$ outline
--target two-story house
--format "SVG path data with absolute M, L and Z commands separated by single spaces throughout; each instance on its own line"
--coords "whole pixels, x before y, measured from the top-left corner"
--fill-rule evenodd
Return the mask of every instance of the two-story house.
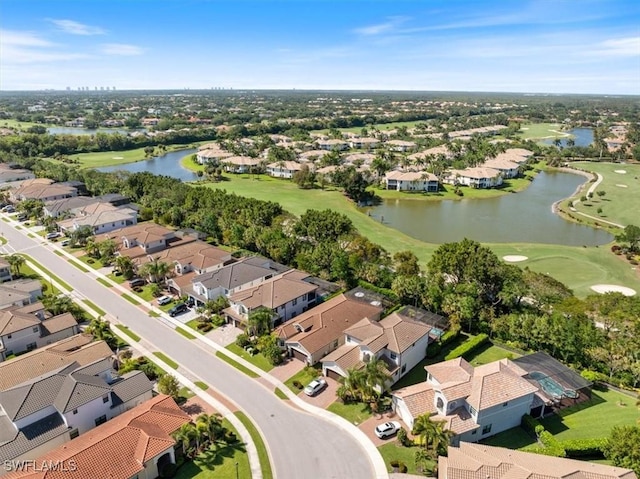
M 8 261 L 0 257 L 0 283 L 3 283 L 7 281 L 11 281 L 13 279 L 11 271 L 11 267 Z
M 126 206 L 114 206 L 110 203 L 104 202 L 99 202 L 90 204 L 74 210 L 75 217 L 62 220 L 57 222 L 58 228 L 64 232 L 71 233 L 83 227 L 89 227 L 94 235 L 106 233 L 118 229 L 137 224 L 137 210 Z
M 524 378 L 528 373 L 507 358 L 474 368 L 464 358 L 457 358 L 452 360 L 426 366 L 427 378 L 426 382 L 395 391 L 392 396 L 393 408 L 411 430 L 416 417 L 426 414 L 433 415 L 432 420 L 445 422 L 446 428 L 454 433 L 454 444 L 460 441 L 475 442 L 519 425 L 523 415 L 530 412 L 538 388 Z
M 291 179 L 296 172 L 301 170 L 302 166 L 301 164 L 294 161 L 283 161 L 279 162 L 274 162 L 267 165 L 266 170 L 269 175 L 273 177 L 282 178 L 286 178 Z
M 112 368 L 111 362 L 100 359 L 82 366 L 74 362 L 0 392 L 0 462 L 19 459 L 32 459 L 55 448 L 104 423 L 116 416 L 152 398 L 153 385 L 141 371 L 133 371 L 120 377 Z
M 400 191 L 416 191 L 437 192 L 439 188 L 439 183 L 438 179 L 434 174 L 426 172 L 405 172 L 394 170 L 393 171 L 387 172 L 384 178 L 385 188 L 388 189 Z
M 43 305 L 39 302 L 26 306 L 14 307 L 0 311 L 0 362 L 5 360 L 9 356 L 33 350 L 38 348 L 78 334 L 79 328 L 76 319 L 69 313 L 63 314 L 51 317 L 46 317 Z
M 340 347 L 322 359 L 322 370 L 324 375 L 336 379 L 347 376 L 347 371 L 352 368 L 361 369 L 373 357 L 383 360 L 391 377 L 390 385 L 397 381 L 421 361 L 425 357 L 428 345 L 436 339 L 441 330 L 437 328 L 437 335 L 432 333 L 435 326 L 406 317 L 395 312 L 379 321 L 374 321 L 369 318 L 365 318 L 344 331 L 344 344 Z
M 20 186 L 10 190 L 10 197 L 12 201 L 22 201 L 28 199 L 40 200 L 44 202 L 73 197 L 78 195 L 78 190 L 76 187 L 59 183 L 55 183 L 51 180 L 46 178 L 36 178 L 23 181 Z
M 449 171 L 445 181 L 454 185 L 463 185 L 481 189 L 496 187 L 502 185 L 503 181 L 502 173 L 496 169 L 485 167 L 475 167 L 461 170 L 454 169 Z
M 229 298 L 230 307 L 224 310 L 227 320 L 237 326 L 245 325 L 250 314 L 257 309 L 265 308 L 273 311 L 273 320 L 272 325 L 276 326 L 291 319 L 304 312 L 311 306 L 315 305 L 317 286 L 306 281 L 308 274 L 298 270 L 292 270 L 266 280 L 256 286 L 247 288 L 231 294 Z
M 40 281 L 32 279 L 22 279 L 10 281 L 0 284 L 0 309 L 6 309 L 15 306 L 25 306 L 37 302 L 42 295 L 42 286 Z

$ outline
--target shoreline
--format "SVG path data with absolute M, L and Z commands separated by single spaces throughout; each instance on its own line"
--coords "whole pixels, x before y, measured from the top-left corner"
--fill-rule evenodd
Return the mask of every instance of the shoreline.
M 559 204 L 575 196 L 577 196 L 587 183 L 594 179 L 594 173 L 567 167 L 557 167 L 552 170 L 575 174 L 585 177 L 588 180 L 577 186 L 576 190 L 572 194 L 567 197 L 558 200 L 554 202 L 551 206 L 552 212 L 560 216 L 562 216 L 558 213 L 563 211 L 559 208 Z

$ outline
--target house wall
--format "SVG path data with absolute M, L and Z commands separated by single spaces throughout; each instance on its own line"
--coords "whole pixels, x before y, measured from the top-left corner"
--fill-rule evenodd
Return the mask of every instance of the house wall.
M 282 168 L 267 168 L 267 173 L 272 176 L 274 177 L 285 178 L 291 179 L 293 177 L 294 171 Z
M 100 234 L 105 233 L 128 226 L 137 224 L 137 215 L 132 215 L 127 219 L 114 222 L 110 222 L 105 224 L 99 225 L 95 225 L 93 228 L 94 234 Z
M 147 392 L 134 398 L 111 409 L 110 414 L 110 419 L 117 416 L 139 405 L 148 400 L 152 399 L 153 395 L 153 391 L 151 390 Z
M 410 430 L 414 429 L 413 428 L 414 420 L 415 419 L 409 410 L 404 400 L 401 398 L 392 395 L 392 406 L 393 410 L 397 413 Z
M 36 341 L 38 349 L 39 348 L 49 344 L 71 337 L 79 332 L 79 328 L 76 324 L 74 326 L 58 332 L 40 338 Z
M 65 421 L 70 428 L 73 429 L 77 428 L 80 434 L 82 434 L 96 427 L 95 420 L 101 416 L 106 414 L 107 421 L 113 417 L 111 407 L 111 395 L 106 391 L 107 403 L 103 402 L 103 398 L 100 397 L 77 408 L 77 414 L 73 414 L 73 410 L 64 414 Z
M 294 300 L 288 302 L 284 305 L 277 308 L 276 312 L 282 320 L 284 322 L 285 322 L 299 315 L 309 309 L 310 305 L 315 302 L 316 299 L 315 294 L 312 299 L 309 299 L 309 292 L 299 297 Z
M 11 273 L 10 268 L 11 267 L 8 266 L 4 267 L 0 267 L 0 283 L 3 282 L 10 281 L 13 279 Z
M 394 382 L 398 380 L 405 375 L 422 360 L 423 360 L 426 354 L 429 338 L 427 334 L 425 336 L 421 338 L 402 354 L 398 356 L 396 363 L 400 367 L 397 378 L 394 375 Z
M 11 351 L 15 354 L 27 351 L 27 345 L 30 344 L 35 343 L 36 347 L 41 334 L 39 324 L 34 324 L 33 328 L 31 327 L 11 333 L 11 339 L 8 338 L 9 335 L 2 336 L 1 340 L 7 352 Z M 35 327 L 36 332 L 32 331 Z
M 311 366 L 319 361 L 325 356 L 339 347 L 344 344 L 345 340 L 344 338 L 344 334 L 341 334 L 339 338 L 333 340 L 315 352 L 311 356 Z
M 529 413 L 533 399 L 533 393 L 520 398 L 514 399 L 502 404 L 499 404 L 490 408 L 478 411 L 476 421 L 479 425 L 480 429 L 476 435 L 475 441 L 485 438 L 514 427 L 519 426 L 523 415 Z M 482 430 L 486 425 L 491 425 L 491 431 L 482 435 Z
M 39 410 L 23 418 L 14 422 L 15 426 L 19 429 L 21 429 L 31 424 L 52 414 L 56 413 L 56 408 L 52 405 L 51 405 Z

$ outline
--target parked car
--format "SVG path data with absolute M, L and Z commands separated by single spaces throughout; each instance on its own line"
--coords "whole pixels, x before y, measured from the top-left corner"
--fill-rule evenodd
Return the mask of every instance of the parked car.
M 172 307 L 168 312 L 168 314 L 172 317 L 176 316 L 179 314 L 186 312 L 188 309 L 187 305 L 184 303 L 180 303 Z
M 15 210 L 14 206 L 10 205 L 7 205 L 3 207 L 2 210 L 4 212 L 10 213 L 15 212 Z
M 169 296 L 160 296 L 157 300 L 158 305 L 164 305 L 169 304 L 172 300 L 173 299 Z
M 401 429 L 401 424 L 395 420 L 391 422 L 387 422 L 376 426 L 375 431 L 376 436 L 381 439 L 384 439 L 394 435 Z
M 68 240 L 64 240 L 59 244 L 63 247 L 68 246 L 70 244 L 70 240 L 66 239 Z
M 327 385 L 326 380 L 322 378 L 318 378 L 310 382 L 304 389 L 304 393 L 308 396 L 314 396 L 323 390 Z
M 27 220 L 27 215 L 25 213 L 21 213 L 17 215 L 16 218 L 18 221 L 23 222 Z
M 129 280 L 129 286 L 132 288 L 145 286 L 145 280 L 141 278 L 133 278 Z
M 45 237 L 47 239 L 54 239 L 59 237 L 62 235 L 58 232 L 49 232 L 51 233 L 47 233 Z

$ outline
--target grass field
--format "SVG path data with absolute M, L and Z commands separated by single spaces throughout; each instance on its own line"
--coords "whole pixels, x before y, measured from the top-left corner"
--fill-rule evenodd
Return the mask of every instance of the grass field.
M 144 160 L 145 158 L 144 148 L 138 148 L 136 149 L 121 151 L 113 151 L 89 153 L 83 153 L 71 155 L 68 158 L 79 161 L 82 168 L 94 168 L 124 164 Z
M 191 159 L 193 155 L 194 154 L 188 154 L 190 155 L 185 155 L 180 161 L 181 166 L 192 171 L 204 171 L 205 167 L 206 166 L 202 165 L 195 161 Z
M 640 226 L 640 180 L 640 165 L 612 163 L 584 162 L 576 162 L 571 165 L 581 169 L 599 173 L 603 176 L 603 180 L 595 191 L 605 191 L 606 195 L 602 197 L 594 194 L 592 199 L 586 202 L 581 202 L 576 205 L 576 209 L 581 212 L 610 221 L 624 225 L 634 224 Z M 615 170 L 626 171 L 625 174 L 616 173 Z M 598 208 L 602 208 L 602 215 L 597 212 Z M 588 182 L 587 186 L 592 185 Z
M 178 369 L 179 365 L 174 361 L 168 357 L 168 356 L 161 352 L 153 352 L 154 355 L 159 359 L 169 366 L 174 369 Z
M 401 122 L 383 123 L 374 125 L 378 130 L 382 131 L 386 131 L 398 128 L 404 126 L 408 128 L 414 128 L 417 124 L 424 123 L 424 121 L 409 121 L 405 122 Z M 364 127 L 352 127 L 350 128 L 338 128 L 339 131 L 343 132 L 360 133 Z M 325 134 L 330 130 L 326 129 L 320 130 L 314 130 L 311 132 Z M 369 125 L 365 128 L 370 129 L 372 125 Z
M 299 389 L 292 384 L 297 381 L 304 387 L 321 374 L 320 370 L 312 367 L 305 367 L 297 373 L 285 381 L 284 384 L 296 395 L 300 393 L 302 389 Z
M 124 334 L 136 342 L 139 342 L 141 339 L 138 335 L 134 333 L 126 326 L 120 324 L 116 324 L 115 327 L 121 331 Z
M 236 361 L 220 351 L 216 351 L 216 356 L 220 359 L 252 378 L 257 378 L 260 376 L 254 372 Z
M 263 440 L 259 432 L 247 416 L 243 412 L 239 411 L 235 413 L 235 414 L 248 431 L 256 447 L 259 458 L 263 479 L 273 479 L 273 474 L 267 449 Z
M 250 363 L 263 370 L 267 372 L 271 370 L 274 366 L 269 362 L 265 356 L 260 353 L 254 354 L 256 355 L 251 355 L 246 351 L 234 343 L 227 345 L 225 348 L 234 353 Z
M 488 344 L 475 352 L 475 353 L 469 362 L 474 366 L 477 366 L 501 360 L 506 358 L 511 359 L 519 357 L 520 355 L 512 352 L 499 346 Z
M 526 139 L 533 139 L 560 138 L 571 137 L 568 133 L 561 131 L 562 124 L 550 123 L 536 123 L 534 124 L 526 124 L 522 125 L 520 133 L 521 138 Z
M 94 303 L 88 299 L 83 299 L 82 301 L 100 316 L 106 316 L 106 312 Z
M 10 119 L 4 119 L 0 121 L 0 128 L 5 127 L 9 128 L 26 129 L 32 126 L 39 125 L 38 123 L 30 122 L 21 122 L 16 120 Z
M 209 188 L 224 189 L 228 192 L 268 201 L 278 202 L 288 211 L 298 216 L 310 208 L 328 208 L 344 214 L 351 219 L 354 225 L 361 233 L 372 241 L 381 245 L 391 253 L 404 250 L 412 250 L 418 257 L 424 267 L 438 245 L 421 241 L 380 223 L 364 214 L 339 191 L 332 188 L 308 190 L 301 190 L 291 181 L 261 176 L 254 180 L 247 175 L 228 176 L 229 181 L 205 184 Z M 585 248 L 560 245 L 513 243 L 488 244 L 499 257 L 510 254 L 525 255 L 530 259 L 518 264 L 539 272 L 548 273 L 574 290 L 576 295 L 583 297 L 591 293 L 590 286 L 602 283 L 620 284 L 640 291 L 640 277 L 625 263 L 610 252 L 608 247 L 593 247 Z
M 196 336 L 195 336 L 184 329 L 179 327 L 176 327 L 175 330 L 177 332 L 187 338 L 187 339 L 194 340 L 196 339 Z
M 407 474 L 418 474 L 415 463 L 415 456 L 416 452 L 419 448 L 418 446 L 408 447 L 400 446 L 396 441 L 392 441 L 377 448 L 382 456 L 387 468 L 388 472 L 392 472 L 392 468 L 390 466 L 390 461 L 397 460 L 407 465 Z M 429 465 L 431 471 L 435 465 L 435 461 L 430 461 Z

